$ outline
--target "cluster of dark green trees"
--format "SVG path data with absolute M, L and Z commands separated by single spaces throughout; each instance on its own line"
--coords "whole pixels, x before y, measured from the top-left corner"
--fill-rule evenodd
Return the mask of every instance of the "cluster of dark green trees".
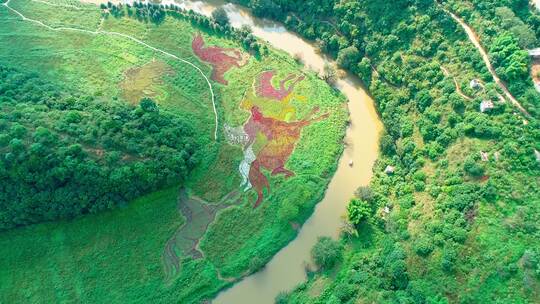
M 163 22 L 166 16 L 165 9 L 173 9 L 177 6 L 168 6 L 166 7 L 162 5 L 153 3 L 135 2 L 131 6 L 129 3 L 124 5 L 120 4 L 116 5 L 110 2 L 106 4 L 101 3 L 100 7 L 102 10 L 106 10 L 113 16 L 117 18 L 122 18 L 126 13 L 129 17 L 133 17 L 140 21 L 151 22 L 157 24 L 159 24 Z
M 368 302 L 387 303 L 448 303 L 448 298 L 463 303 L 480 303 L 488 296 L 480 290 L 489 290 L 511 301 L 538 299 L 533 292 L 539 277 L 533 271 L 539 267 L 536 257 L 540 245 L 528 243 L 525 235 L 537 235 L 540 228 L 537 224 L 539 184 L 535 179 L 540 170 L 534 151 L 540 149 L 540 134 L 537 121 L 540 95 L 535 91 L 529 76 L 529 59 L 524 48 L 538 44 L 538 14 L 529 10 L 527 1 L 472 0 L 472 5 L 466 5 L 461 1 L 402 0 L 390 1 L 239 0 L 235 2 L 251 7 L 256 15 L 280 21 L 306 38 L 317 41 L 322 50 L 335 58 L 340 66 L 357 74 L 364 82 L 373 96 L 385 127 L 381 140 L 381 155 L 374 168 L 375 173 L 370 190 L 361 189 L 349 206 L 349 219 L 359 230 L 362 250 L 349 249 L 340 270 L 331 270 L 332 280 L 317 300 L 321 303 L 348 303 L 356 297 Z M 494 83 L 479 53 L 469 41 L 461 28 L 442 8 L 449 9 L 482 31 L 482 40 L 498 73 L 518 100 L 527 108 L 533 117 L 520 117 L 509 103 L 498 103 L 502 91 Z M 494 207 L 497 211 L 480 220 L 501 222 L 511 218 L 519 223 L 499 230 L 500 234 L 518 235 L 528 249 L 525 253 L 533 262 L 529 266 L 520 268 L 520 258 L 524 253 L 520 247 L 507 247 L 494 237 L 478 253 L 474 239 L 478 209 Z M 279 300 L 285 303 L 303 303 L 311 297 L 304 294 L 308 281 L 290 295 L 280 295 Z M 480 266 L 478 261 L 501 252 L 516 258 L 496 261 L 495 267 Z M 514 294 L 500 287 L 515 284 L 521 279 L 528 281 L 527 287 Z M 494 278 L 479 287 L 470 273 L 479 267 L 483 270 L 478 276 Z M 495 103 L 495 109 L 480 114 L 479 103 L 487 98 Z M 472 17 L 485 15 L 493 18 L 486 28 Z M 469 89 L 469 81 L 478 76 L 484 87 Z M 482 161 L 479 152 L 481 148 L 491 152 L 489 161 Z M 464 93 L 470 96 L 470 101 L 456 91 L 455 76 Z M 419 211 L 419 204 L 431 208 L 427 215 Z M 388 164 L 396 168 L 392 174 L 383 173 Z M 455 147 L 471 150 L 457 153 Z M 497 204 L 506 204 L 503 210 L 496 208 Z M 484 149 L 481 143 L 490 143 Z M 442 68 L 450 70 L 450 76 Z
M 37 75 L 0 65 L 0 201 L 0 230 L 55 219 L 68 219 L 84 213 L 92 213 L 126 203 L 146 193 L 168 186 L 181 184 L 191 169 L 196 165 L 198 145 L 190 123 L 160 110 L 152 100 L 146 99 L 137 107 L 114 101 L 68 92 L 52 83 L 43 80 Z

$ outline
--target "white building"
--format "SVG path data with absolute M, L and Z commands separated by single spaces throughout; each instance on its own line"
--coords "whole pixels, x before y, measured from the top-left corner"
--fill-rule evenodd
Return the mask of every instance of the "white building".
M 483 113 L 488 110 L 490 110 L 494 108 L 494 105 L 492 101 L 490 100 L 483 100 L 480 104 L 480 111 Z

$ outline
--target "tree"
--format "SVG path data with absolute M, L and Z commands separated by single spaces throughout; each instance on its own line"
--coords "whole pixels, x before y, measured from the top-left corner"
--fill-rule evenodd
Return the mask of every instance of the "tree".
M 298 207 L 292 203 L 285 201 L 279 210 L 278 213 L 279 218 L 283 220 L 288 221 L 295 219 L 299 212 Z
M 341 258 L 342 251 L 342 247 L 338 241 L 336 241 L 329 237 L 319 237 L 317 242 L 311 251 L 312 258 L 317 266 L 321 269 L 326 270 L 332 268 Z
M 354 295 L 356 291 L 354 287 L 354 285 L 347 283 L 342 283 L 337 285 L 334 289 L 334 295 L 336 295 L 339 299 L 341 303 L 345 303 L 354 296 Z
M 518 38 L 520 46 L 524 48 L 530 48 L 534 47 L 537 41 L 535 35 L 534 31 L 528 26 L 520 19 L 518 18 L 510 8 L 503 6 L 495 9 L 495 13 L 498 18 L 500 18 L 502 27 L 505 29 L 510 31 L 514 36 Z
M 422 237 L 417 238 L 414 244 L 414 249 L 417 254 L 424 257 L 428 256 L 434 249 L 434 246 L 432 240 L 425 236 L 420 236 Z
M 469 175 L 475 178 L 483 177 L 485 170 L 473 157 L 468 157 L 465 161 L 463 165 L 464 171 Z
M 399 289 L 405 289 L 408 285 L 409 281 L 408 272 L 407 274 L 406 254 L 402 247 L 398 244 L 400 243 L 395 243 L 391 252 L 385 257 L 384 266 L 384 271 L 385 275 L 389 277 L 394 288 Z
M 522 50 L 519 46 L 517 40 L 510 33 L 505 33 L 496 37 L 490 48 L 490 55 L 493 59 L 496 66 L 497 73 L 501 74 L 501 77 L 507 80 L 517 80 L 526 78 L 528 75 L 528 66 L 530 60 L 527 51 Z
M 339 66 L 348 69 L 354 70 L 359 62 L 361 57 L 360 53 L 356 47 L 355 46 L 352 46 L 342 49 L 338 52 L 337 63 Z
M 368 186 L 360 186 L 355 192 L 355 196 L 361 200 L 371 203 L 374 198 L 374 195 L 372 189 Z
M 336 70 L 333 65 L 329 64 L 330 63 L 325 63 L 323 70 L 323 71 L 321 74 L 321 78 L 327 82 L 327 83 L 331 84 L 335 83 L 335 82 L 337 78 L 337 74 Z
M 451 246 L 447 246 L 443 249 L 441 261 L 441 265 L 442 269 L 446 272 L 451 272 L 454 270 L 456 261 L 457 261 L 457 251 Z
M 217 24 L 224 26 L 229 24 L 229 18 L 227 14 L 227 13 L 223 7 L 219 7 L 212 12 L 212 17 Z
M 193 156 L 194 149 L 198 149 L 198 141 L 191 137 L 194 133 L 190 122 L 166 112 L 160 113 L 155 103 L 149 98 L 141 100 L 140 107 L 135 108 L 123 103 L 109 102 L 105 96 L 97 98 L 78 92 L 74 94 L 40 79 L 38 74 L 33 75 L 0 65 L 1 90 L 11 99 L 3 98 L 3 115 L 0 119 L 0 129 L 5 134 L 0 134 L 0 175 L 2 179 L 2 190 L 0 194 L 0 230 L 51 220 L 72 218 L 85 213 L 93 213 L 127 203 L 137 197 L 164 187 L 181 184 L 186 175 L 198 162 Z M 39 92 L 42 97 L 32 98 L 32 92 Z M 25 116 L 18 114 L 21 109 L 25 109 Z M 35 111 L 37 105 L 41 110 Z
M 154 101 L 152 99 L 144 97 L 140 102 L 140 106 L 143 111 L 148 112 L 156 112 L 158 111 L 158 107 Z
M 369 219 L 371 212 L 371 208 L 370 204 L 366 201 L 356 198 L 351 199 L 347 208 L 349 221 L 355 225 L 358 225 L 363 222 Z
M 380 148 L 382 152 L 386 155 L 391 155 L 395 154 L 396 150 L 393 137 L 387 134 L 383 136 L 382 136 L 380 140 Z
M 364 57 L 358 64 L 357 69 L 357 73 L 364 83 L 369 86 L 371 82 L 373 69 L 372 71 L 371 61 L 366 57 Z
M 281 7 L 272 0 L 251 0 L 250 5 L 255 15 L 261 17 L 269 17 L 276 18 L 282 21 L 283 16 Z

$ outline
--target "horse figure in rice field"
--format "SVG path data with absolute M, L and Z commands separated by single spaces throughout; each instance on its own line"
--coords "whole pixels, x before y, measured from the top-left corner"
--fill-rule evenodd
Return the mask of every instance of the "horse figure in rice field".
M 312 117 L 320 110 L 316 106 L 306 117 L 298 121 L 288 122 L 265 116 L 256 105 L 251 108 L 251 117 L 244 126 L 244 130 L 247 135 L 248 140 L 245 146 L 245 151 L 249 151 L 249 155 L 255 156 L 249 167 L 249 172 L 247 178 L 249 182 L 254 188 L 257 193 L 257 199 L 254 206 L 255 208 L 259 206 L 263 199 L 263 191 L 265 188 L 270 191 L 269 181 L 262 171 L 263 168 L 270 171 L 272 176 L 279 174 L 289 177 L 294 176 L 294 172 L 288 170 L 285 166 L 293 151 L 300 137 L 302 129 L 314 122 L 327 118 L 328 114 L 322 115 L 316 118 Z
M 239 172 L 243 179 L 241 183 L 245 192 L 253 187 L 257 194 L 257 198 L 254 207 L 258 207 L 264 199 L 263 189 L 270 191 L 269 181 L 262 170 L 268 170 L 272 176 L 280 174 L 288 178 L 296 174 L 284 166 L 292 154 L 304 128 L 312 123 L 327 118 L 329 113 L 314 117 L 319 111 L 319 107 L 315 107 L 306 116 L 300 119 L 296 119 L 297 105 L 306 102 L 305 97 L 294 93 L 294 87 L 304 79 L 304 75 L 289 74 L 277 83 L 277 88 L 271 83 L 275 75 L 273 71 L 267 71 L 260 74 L 254 81 L 253 87 L 243 97 L 239 107 L 250 114 L 249 118 L 242 126 L 234 127 L 225 125 L 224 132 L 229 143 L 243 145 L 244 157 L 239 166 Z

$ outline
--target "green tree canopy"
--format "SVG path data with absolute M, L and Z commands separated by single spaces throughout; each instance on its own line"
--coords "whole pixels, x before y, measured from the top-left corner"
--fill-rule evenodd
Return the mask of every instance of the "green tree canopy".
M 229 24 L 229 18 L 224 8 L 223 7 L 219 7 L 212 12 L 212 17 L 215 21 L 217 23 L 223 26 Z
M 338 241 L 336 241 L 329 237 L 320 237 L 317 242 L 315 246 L 312 248 L 311 253 L 313 259 L 316 265 L 320 268 L 324 270 L 332 268 L 341 258 L 342 252 L 342 247 Z
M 356 47 L 352 46 L 350 46 L 339 51 L 337 59 L 337 64 L 341 67 L 349 69 L 355 70 L 357 66 L 361 59 L 361 55 L 359 51 Z
M 366 201 L 356 198 L 351 199 L 347 208 L 348 214 L 348 218 L 351 223 L 355 225 L 358 225 L 363 222 L 369 219 L 371 212 L 371 208 L 370 204 Z
M 490 48 L 490 54 L 495 64 L 497 72 L 506 80 L 511 81 L 526 78 L 528 75 L 528 68 L 530 61 L 527 51 L 521 49 L 516 39 L 509 33 L 505 33 L 497 36 Z

